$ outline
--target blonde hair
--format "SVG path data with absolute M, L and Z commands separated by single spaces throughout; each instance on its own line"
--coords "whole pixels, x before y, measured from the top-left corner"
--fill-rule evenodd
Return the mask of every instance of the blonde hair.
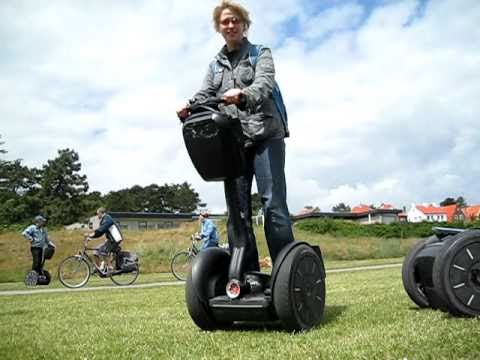
M 214 27 L 217 32 L 219 31 L 220 21 L 220 17 L 223 10 L 228 9 L 235 13 L 239 17 L 241 21 L 245 26 L 245 31 L 248 30 L 251 24 L 251 20 L 248 11 L 241 5 L 231 1 L 227 0 L 222 0 L 221 4 L 214 8 L 213 13 L 213 19 Z

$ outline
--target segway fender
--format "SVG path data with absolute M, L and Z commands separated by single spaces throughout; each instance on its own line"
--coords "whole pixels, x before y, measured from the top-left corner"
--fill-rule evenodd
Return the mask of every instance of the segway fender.
M 215 296 L 215 287 L 219 278 L 223 277 L 227 278 L 230 259 L 230 255 L 225 249 L 213 247 L 201 251 L 194 260 L 191 271 L 192 283 L 195 288 L 196 293 L 199 299 L 204 302 L 208 302 L 208 298 Z

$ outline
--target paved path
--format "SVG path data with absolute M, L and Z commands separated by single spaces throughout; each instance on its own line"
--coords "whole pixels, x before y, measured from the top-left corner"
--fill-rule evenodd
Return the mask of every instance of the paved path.
M 87 287 L 77 289 L 59 288 L 43 289 L 21 290 L 16 290 L 0 291 L 0 296 L 26 295 L 52 293 L 79 292 L 91 291 L 114 290 L 118 290 L 138 288 L 148 288 L 166 286 L 175 286 L 184 285 L 184 282 L 180 281 L 166 281 L 164 282 L 159 282 L 125 286 L 109 286 Z M 351 272 L 360 271 L 377 270 L 389 268 L 401 267 L 403 264 L 387 264 L 383 265 L 378 265 L 355 267 L 327 270 L 326 273 L 332 273 Z

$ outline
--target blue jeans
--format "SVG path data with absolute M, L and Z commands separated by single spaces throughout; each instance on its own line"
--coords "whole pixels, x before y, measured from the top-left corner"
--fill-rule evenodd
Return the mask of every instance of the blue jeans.
M 208 238 L 204 240 L 200 249 L 201 250 L 203 250 L 210 247 L 218 247 L 218 242 L 213 240 L 209 238 Z
M 291 221 L 286 200 L 286 186 L 284 169 L 285 163 L 285 143 L 283 139 L 269 139 L 246 149 L 246 169 L 245 174 L 235 179 L 232 187 L 225 187 L 227 204 L 230 213 L 232 206 L 231 201 L 236 201 L 241 214 L 239 224 L 246 233 L 244 261 L 243 267 L 245 271 L 259 271 L 257 246 L 252 224 L 251 188 L 254 175 L 257 184 L 258 192 L 261 198 L 265 220 L 264 231 L 271 258 L 273 263 L 283 247 L 294 240 Z M 234 246 L 232 241 L 238 235 L 230 215 L 227 224 L 228 237 L 230 249 Z M 228 194 L 231 190 L 234 194 Z

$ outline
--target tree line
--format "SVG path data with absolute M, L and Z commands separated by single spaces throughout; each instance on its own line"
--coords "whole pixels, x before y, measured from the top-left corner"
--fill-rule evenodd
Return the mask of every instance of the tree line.
M 96 208 L 104 206 L 110 211 L 142 211 L 171 213 L 180 212 L 191 212 L 195 210 L 200 202 L 199 194 L 186 182 L 179 184 L 166 184 L 162 185 L 152 184 L 144 187 L 137 185 L 117 191 L 111 191 L 104 195 L 97 191 L 89 192 L 88 176 L 80 174 L 82 166 L 77 152 L 69 148 L 58 150 L 57 156 L 53 159 L 48 160 L 41 168 L 31 168 L 23 164 L 21 159 L 10 161 L 0 158 L 0 224 L 5 225 L 29 222 L 36 214 L 42 214 L 47 217 L 50 224 L 63 225 L 85 220 L 94 213 Z M 0 141 L 0 157 L 7 153 L 3 146 L 4 142 Z

